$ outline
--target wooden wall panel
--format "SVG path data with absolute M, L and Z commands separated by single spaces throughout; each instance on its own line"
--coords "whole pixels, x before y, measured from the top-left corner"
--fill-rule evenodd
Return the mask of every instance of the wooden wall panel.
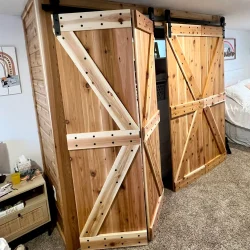
M 50 116 L 50 109 L 49 109 L 47 92 L 44 83 L 44 74 L 41 61 L 40 54 L 40 48 L 38 35 L 37 30 L 37 18 L 35 12 L 35 8 L 33 2 L 32 2 L 29 9 L 23 19 L 25 30 L 24 28 L 25 33 L 27 48 L 27 52 L 31 71 L 32 85 L 34 93 L 34 98 L 36 110 L 38 126 L 40 129 L 41 146 L 43 153 L 45 175 L 47 172 L 50 177 L 52 185 L 56 186 L 59 194 L 60 184 L 58 178 L 57 170 L 56 155 L 55 155 L 53 134 Z M 60 205 L 57 206 L 61 209 Z
M 53 185 L 56 191 L 56 199 L 55 203 L 57 211 L 58 226 L 66 245 L 66 249 L 73 250 L 79 248 L 79 235 L 78 226 L 75 203 L 71 178 L 70 160 L 67 148 L 65 124 L 65 120 L 62 107 L 62 99 L 58 74 L 54 35 L 52 31 L 51 17 L 50 13 L 44 12 L 41 8 L 41 0 L 29 0 L 22 15 L 27 47 L 27 51 L 30 67 L 34 99 L 37 116 L 41 147 L 43 156 L 44 171 L 49 185 Z
M 78 38 L 117 95 L 136 123 L 139 123 L 134 80 L 133 56 L 132 47 L 132 32 L 130 28 L 116 29 L 85 31 L 75 32 Z M 63 98 L 65 116 L 67 121 L 67 134 L 88 132 L 117 130 L 118 128 L 83 77 L 58 41 L 56 45 L 58 59 Z M 82 230 L 111 168 L 120 148 L 93 149 L 86 150 L 70 151 L 72 169 L 79 224 L 79 229 Z M 100 234 L 141 230 L 146 229 L 143 188 L 143 179 L 141 168 L 141 160 L 140 153 L 137 154 L 130 169 L 124 180 L 100 231 Z

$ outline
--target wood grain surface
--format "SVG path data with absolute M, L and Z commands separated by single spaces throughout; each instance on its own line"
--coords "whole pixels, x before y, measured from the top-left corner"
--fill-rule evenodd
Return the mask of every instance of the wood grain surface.
M 223 28 L 218 28 L 188 25 L 183 27 L 179 24 L 174 27 L 175 34 L 173 38 L 167 38 L 166 40 L 168 67 L 168 80 L 169 102 L 171 113 L 171 138 L 172 152 L 173 188 L 177 190 L 185 186 L 193 181 L 206 172 L 207 165 L 206 164 L 225 152 L 225 143 L 224 145 L 225 131 L 224 90 L 224 63 L 221 33 Z M 215 161 L 215 165 L 222 161 Z M 200 33 L 194 32 L 200 29 Z

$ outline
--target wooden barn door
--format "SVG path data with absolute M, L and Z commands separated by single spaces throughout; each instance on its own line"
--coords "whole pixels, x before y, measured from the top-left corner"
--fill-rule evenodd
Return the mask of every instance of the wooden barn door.
M 160 114 L 157 103 L 156 78 L 155 69 L 154 46 L 154 29 L 153 22 L 136 10 L 134 13 L 134 38 L 135 48 L 136 70 L 138 89 L 138 93 L 140 116 L 140 120 L 142 135 L 142 146 L 145 186 L 145 195 L 147 210 L 147 219 L 149 235 L 149 240 L 153 239 L 154 235 L 155 229 L 163 200 L 164 190 L 161 173 L 161 161 L 160 152 L 159 131 L 158 127 L 160 120 Z
M 224 62 L 223 39 L 223 32 L 221 27 L 172 24 L 172 32 L 171 37 L 166 37 L 169 101 L 171 112 L 171 137 L 172 155 L 173 187 L 175 191 L 185 186 L 209 171 L 223 161 L 226 155 L 224 142 L 225 138 L 225 110 L 224 102 L 225 98 L 224 87 Z M 168 30 L 168 26 L 166 23 L 166 34 L 169 34 Z
M 66 123 L 68 147 L 70 154 L 75 196 L 78 216 L 80 234 L 80 241 L 82 249 L 93 249 L 114 248 L 147 244 L 148 238 L 148 227 L 146 214 L 150 214 L 151 222 L 157 215 L 158 209 L 152 209 L 159 206 L 159 198 L 163 190 L 159 171 L 155 176 L 157 183 L 152 176 L 153 170 L 160 171 L 159 154 L 154 148 L 158 149 L 159 143 L 157 124 L 159 117 L 156 104 L 156 95 L 154 83 L 154 65 L 151 65 L 150 93 L 152 93 L 152 110 L 148 112 L 148 116 L 144 123 L 150 122 L 153 124 L 145 127 L 146 132 L 143 138 L 148 153 L 153 160 L 150 171 L 144 169 L 144 144 L 141 139 L 142 135 L 141 131 L 144 126 L 141 125 L 138 97 L 142 100 L 146 97 L 137 90 L 136 85 L 134 62 L 134 51 L 143 53 L 147 60 L 153 61 L 154 53 L 150 54 L 153 58 L 151 60 L 149 54 L 149 46 L 153 51 L 153 28 L 150 33 L 150 38 L 141 52 L 138 47 L 133 49 L 132 11 L 128 10 L 113 10 L 108 11 L 62 14 L 54 17 L 55 34 L 57 39 L 56 46 Z M 148 208 L 145 201 L 144 176 L 145 171 L 150 183 L 148 190 L 150 203 L 150 212 L 145 213 Z M 146 88 L 143 80 L 138 80 L 138 87 Z M 147 79 L 147 74 L 143 71 L 145 80 Z M 157 185 L 161 185 L 160 193 Z

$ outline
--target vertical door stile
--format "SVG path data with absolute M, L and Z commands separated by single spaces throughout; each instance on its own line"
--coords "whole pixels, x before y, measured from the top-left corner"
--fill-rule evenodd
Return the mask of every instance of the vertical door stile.
M 153 22 L 138 11 L 132 11 L 133 15 L 133 30 L 135 49 L 135 56 L 138 96 L 139 102 L 140 126 L 142 133 L 142 159 L 143 163 L 146 207 L 148 234 L 149 239 L 152 240 L 154 236 L 155 229 L 163 201 L 164 191 L 161 174 L 160 150 L 159 145 L 159 130 L 158 125 L 160 121 L 160 115 L 157 104 L 156 85 L 156 80 L 154 60 L 154 29 Z

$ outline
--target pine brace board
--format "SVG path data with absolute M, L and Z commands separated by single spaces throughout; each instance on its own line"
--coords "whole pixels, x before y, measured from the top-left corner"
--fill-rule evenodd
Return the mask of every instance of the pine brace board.
M 187 131 L 184 146 L 178 157 L 173 159 L 177 163 L 177 167 L 173 177 L 174 181 L 174 189 L 177 190 L 185 186 L 203 174 L 209 171 L 224 160 L 226 155 L 224 140 L 222 130 L 223 117 L 220 118 L 220 124 L 218 124 L 218 115 L 224 106 L 225 98 L 224 87 L 222 92 L 218 93 L 224 85 L 221 67 L 221 63 L 223 55 L 223 47 L 222 28 L 196 25 L 172 24 L 172 38 L 166 37 L 166 42 L 173 56 L 171 57 L 173 61 L 168 61 L 170 76 L 169 91 L 171 104 L 170 108 L 171 120 L 171 137 L 176 139 L 175 133 L 179 133 L 177 124 L 181 121 L 184 125 L 187 120 L 189 124 Z M 178 72 L 175 67 L 179 68 L 187 86 L 187 92 L 190 91 L 191 97 L 187 97 L 189 101 L 178 101 L 178 98 L 184 98 L 179 96 L 176 89 L 183 88 L 178 86 L 174 88 L 172 87 L 181 84 L 181 76 L 177 77 Z M 217 155 L 211 159 L 212 151 L 204 159 L 203 151 L 207 146 L 217 147 L 218 151 Z M 201 166 L 196 166 L 198 162 L 190 162 L 195 153 L 199 160 L 205 159 L 205 162 Z M 206 52 L 199 51 L 199 49 L 205 50 L 207 42 L 207 49 L 211 50 L 210 60 L 204 56 Z M 198 73 L 193 71 L 195 70 L 194 63 L 200 67 L 202 78 L 197 77 Z M 202 148 L 194 151 L 195 143 L 203 143 Z M 211 133 L 213 138 L 212 142 L 208 142 L 206 136 L 210 138 L 209 133 Z M 176 155 L 177 143 L 172 150 Z M 185 125 L 182 126 L 181 130 L 186 130 Z M 208 67 L 203 69 L 206 61 Z M 206 125 L 200 126 L 205 123 L 209 124 L 207 128 Z M 198 43 L 205 42 L 204 46 Z M 201 62 L 196 58 L 200 57 L 202 61 Z M 213 155 L 217 154 L 214 148 Z M 186 170 L 188 165 L 191 170 Z M 207 141 L 205 146 L 203 140 Z M 213 139 L 215 144 L 212 146 Z M 209 42 L 212 45 L 208 46 Z M 168 29 L 166 24 L 166 30 Z M 184 45 L 189 47 L 183 47 Z M 211 132 L 205 130 L 210 130 Z
M 69 31 L 77 31 L 86 30 L 101 29 L 122 28 L 131 27 L 131 15 L 129 9 L 122 10 L 99 11 L 93 12 L 82 12 L 66 14 L 59 14 L 60 26 L 62 32 Z
M 89 85 L 120 130 L 107 131 L 75 134 L 67 134 L 68 150 L 83 150 L 99 148 L 106 148 L 110 147 L 121 146 L 120 150 L 105 181 L 83 228 L 80 237 L 81 248 L 86 249 L 109 248 L 130 246 L 147 244 L 147 230 L 139 231 L 123 232 L 104 235 L 98 235 L 122 184 L 141 144 L 140 131 L 138 126 L 124 106 L 87 51 L 74 33 L 75 31 L 118 28 L 131 27 L 131 17 L 130 10 L 116 10 L 114 11 L 107 11 L 83 13 L 65 14 L 60 14 L 59 17 L 61 28 L 61 35 L 56 37 L 59 42 Z
M 192 37 L 190 36 L 205 37 L 219 37 L 223 38 L 223 32 L 221 27 L 206 26 L 198 25 L 179 24 L 174 24 L 173 22 L 171 32 L 172 30 L 172 35 L 176 36 L 180 35 L 181 36 L 185 36 Z
M 147 233 L 146 229 L 141 231 L 127 232 L 122 232 L 118 234 L 117 233 L 100 235 L 93 237 L 89 237 L 81 238 L 80 240 L 81 246 L 85 249 L 103 249 L 107 248 L 108 249 L 113 248 L 117 248 L 127 246 L 131 246 L 138 245 L 140 246 L 147 245 Z M 102 243 L 105 242 L 104 244 Z

